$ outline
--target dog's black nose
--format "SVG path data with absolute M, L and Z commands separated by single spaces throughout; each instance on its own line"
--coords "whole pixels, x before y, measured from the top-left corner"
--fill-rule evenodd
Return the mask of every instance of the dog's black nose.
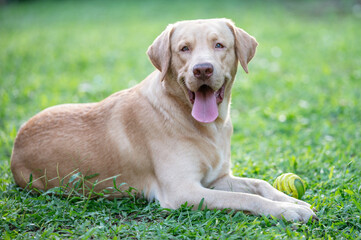
M 208 63 L 199 63 L 201 64 L 196 64 L 193 68 L 193 73 L 196 78 L 202 80 L 206 80 L 210 78 L 213 74 L 213 69 L 214 69 L 212 64 Z

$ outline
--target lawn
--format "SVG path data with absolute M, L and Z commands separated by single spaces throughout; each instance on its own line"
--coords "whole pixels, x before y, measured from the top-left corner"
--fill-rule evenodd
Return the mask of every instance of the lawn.
M 189 1 L 28 1 L 0 6 L 0 239 L 52 239 L 62 238 L 91 239 L 121 239 L 125 238 L 150 239 L 279 239 L 360 239 L 361 231 L 361 64 L 361 4 L 351 1 Z M 90 199 L 86 196 L 57 197 L 51 191 L 36 195 L 20 189 L 14 184 L 9 166 L 13 141 L 20 126 L 32 116 L 46 107 L 62 103 L 99 101 L 116 91 L 135 85 L 147 76 L 154 69 L 144 52 L 158 34 L 170 23 L 180 20 L 213 17 L 227 17 L 255 37 L 260 44 L 256 55 L 250 64 L 248 76 L 239 69 L 232 93 L 232 118 L 234 129 L 232 140 L 232 159 L 234 175 L 259 178 L 272 183 L 277 176 L 284 172 L 294 172 L 307 181 L 308 188 L 303 198 L 317 209 L 319 221 L 304 224 L 247 215 L 241 212 L 213 210 L 193 211 L 186 205 L 177 210 L 162 209 L 157 202 L 150 202 L 132 197 L 111 201 L 102 198 Z

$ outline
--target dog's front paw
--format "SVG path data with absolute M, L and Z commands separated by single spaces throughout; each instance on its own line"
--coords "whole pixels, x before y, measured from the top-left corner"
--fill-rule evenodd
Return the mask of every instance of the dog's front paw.
M 311 205 L 308 203 L 304 201 L 296 199 L 297 198 L 289 197 L 291 198 L 288 202 L 303 206 L 310 208 L 311 208 Z
M 314 220 L 318 220 L 318 219 L 316 215 L 312 210 L 309 205 L 309 204 L 306 203 L 306 205 L 300 204 L 296 204 L 285 202 L 277 202 L 277 204 L 269 214 L 273 216 L 278 218 L 282 218 L 282 217 L 289 221 L 301 221 L 305 223 L 307 223 L 311 218 Z

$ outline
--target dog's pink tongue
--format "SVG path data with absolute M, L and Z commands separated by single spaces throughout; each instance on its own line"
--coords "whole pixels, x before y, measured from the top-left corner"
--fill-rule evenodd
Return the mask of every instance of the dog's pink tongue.
M 197 121 L 205 123 L 213 122 L 218 116 L 218 110 L 216 97 L 212 89 L 207 87 L 208 88 L 202 88 L 196 92 L 195 93 L 195 99 L 192 111 L 192 115 Z

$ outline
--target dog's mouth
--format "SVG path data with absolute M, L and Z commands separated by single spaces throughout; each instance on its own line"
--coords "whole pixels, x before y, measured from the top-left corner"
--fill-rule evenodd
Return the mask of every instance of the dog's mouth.
M 219 89 L 220 90 L 215 91 L 207 85 L 202 85 L 195 93 L 188 89 L 188 93 L 189 99 L 193 106 L 192 109 L 192 116 L 198 121 L 204 123 L 208 123 L 212 122 L 216 120 L 218 116 L 218 105 L 223 101 L 224 97 L 225 88 L 225 84 Z

